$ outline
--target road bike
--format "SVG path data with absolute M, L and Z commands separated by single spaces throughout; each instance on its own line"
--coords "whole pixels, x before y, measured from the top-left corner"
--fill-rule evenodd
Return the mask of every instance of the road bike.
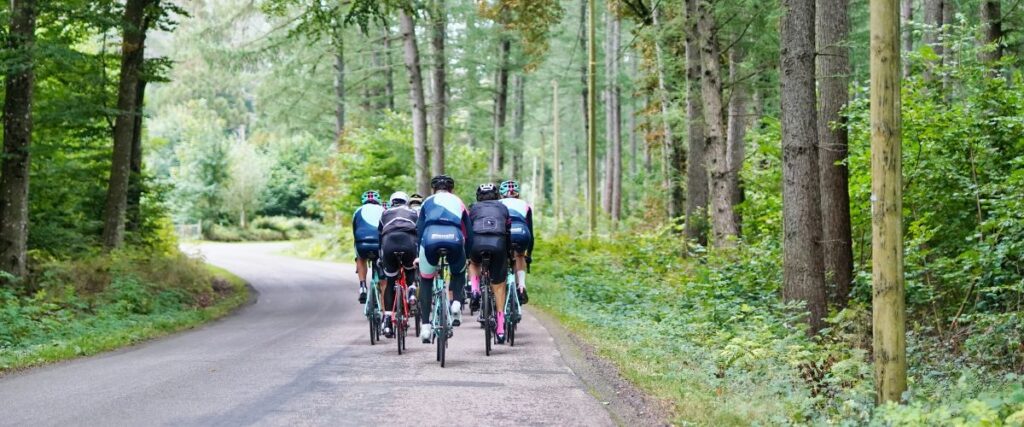
M 505 306 L 505 325 L 506 339 L 510 346 L 514 346 L 517 326 L 522 317 L 521 306 L 518 294 L 514 269 L 514 259 L 511 260 L 506 282 L 507 288 Z
M 491 281 L 489 268 L 490 262 L 490 253 L 481 253 L 480 274 L 481 298 L 481 317 L 483 320 L 483 326 L 485 330 L 485 355 L 489 356 L 492 349 L 492 343 L 496 343 L 496 309 L 495 298 L 491 285 Z
M 368 292 L 368 296 L 367 301 L 364 307 L 364 314 L 367 318 L 369 323 L 370 342 L 373 346 L 380 340 L 382 332 L 383 314 L 381 309 L 382 301 L 379 284 L 381 274 L 378 264 L 375 260 L 369 260 L 370 268 L 372 272 Z
M 432 295 L 433 301 L 433 314 L 431 319 L 432 327 L 432 335 L 431 339 L 437 346 L 437 360 L 440 364 L 442 368 L 445 367 L 445 355 L 448 344 L 448 339 L 453 336 L 453 331 L 449 306 L 449 300 L 445 278 L 445 272 L 448 267 L 447 262 L 447 251 L 441 248 L 439 263 L 433 283 Z
M 392 319 L 392 331 L 394 331 L 399 355 L 406 349 L 406 338 L 408 334 L 408 320 L 410 316 L 414 319 L 415 325 L 416 336 L 418 336 L 420 331 L 420 320 L 418 316 L 418 311 L 413 307 L 411 308 L 408 300 L 409 290 L 404 268 L 400 266 L 399 271 L 394 288 L 394 300 L 392 310 L 393 314 Z M 405 252 L 395 252 L 396 259 L 402 260 Z

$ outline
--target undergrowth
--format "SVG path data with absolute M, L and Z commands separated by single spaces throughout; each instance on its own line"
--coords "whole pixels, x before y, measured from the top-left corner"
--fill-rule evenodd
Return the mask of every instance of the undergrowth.
M 910 321 L 908 339 L 910 386 L 907 405 L 874 407 L 873 369 L 870 363 L 870 310 L 860 301 L 829 317 L 830 327 L 817 338 L 808 338 L 800 321 L 800 307 L 781 303 L 781 248 L 770 242 L 686 258 L 681 255 L 680 240 L 668 231 L 587 241 L 563 237 L 539 241 L 530 282 L 534 300 L 596 346 L 599 353 L 613 361 L 627 378 L 652 395 L 673 405 L 675 424 L 724 425 L 1020 425 L 1024 420 L 1024 395 L 1018 374 L 993 368 L 971 356 L 982 348 L 951 351 L 925 329 Z
M 208 266 L 177 251 L 142 250 L 130 247 L 108 255 L 100 254 L 85 256 L 75 260 L 39 260 L 29 278 L 0 289 L 0 372 L 106 351 L 197 325 L 226 314 L 246 301 L 248 293 L 242 280 L 223 270 Z

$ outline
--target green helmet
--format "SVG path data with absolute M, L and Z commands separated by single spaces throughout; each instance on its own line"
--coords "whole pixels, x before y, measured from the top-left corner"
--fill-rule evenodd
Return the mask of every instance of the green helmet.
M 518 182 L 514 180 L 505 180 L 500 185 L 500 193 L 502 197 L 518 197 L 520 193 L 520 187 Z
M 381 196 L 379 192 L 375 190 L 369 190 L 362 193 L 361 200 L 362 204 L 372 203 L 376 204 L 381 205 Z

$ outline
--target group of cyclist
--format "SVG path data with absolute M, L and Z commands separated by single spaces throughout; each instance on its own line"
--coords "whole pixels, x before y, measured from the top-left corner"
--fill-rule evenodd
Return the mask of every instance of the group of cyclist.
M 362 193 L 362 205 L 353 215 L 353 228 L 359 284 L 359 303 L 367 304 L 367 277 L 370 263 L 378 263 L 386 279 L 379 282 L 384 301 L 384 336 L 391 338 L 395 332 L 390 329 L 396 282 L 404 269 L 404 276 L 411 279 L 419 275 L 419 288 L 430 292 L 443 253 L 449 268 L 451 301 L 450 308 L 452 326 L 461 326 L 462 303 L 465 299 L 466 270 L 468 265 L 472 311 L 479 309 L 481 264 L 486 261 L 488 271 L 493 272 L 492 289 L 498 301 L 504 301 L 507 287 L 505 278 L 509 260 L 513 260 L 514 279 L 520 303 L 527 304 L 526 269 L 534 243 L 532 208 L 520 196 L 519 182 L 512 180 L 480 184 L 476 190 L 476 201 L 468 210 L 461 199 L 453 193 L 455 182 L 451 176 L 439 175 L 431 179 L 432 194 L 425 199 L 418 194 L 408 195 L 404 192 L 395 192 L 385 203 L 378 191 L 370 190 Z M 422 326 L 420 337 L 425 344 L 431 341 L 431 297 L 417 297 L 417 284 L 412 280 L 408 291 L 410 305 L 419 303 L 419 315 Z M 496 340 L 500 344 L 505 342 L 504 305 L 497 305 Z

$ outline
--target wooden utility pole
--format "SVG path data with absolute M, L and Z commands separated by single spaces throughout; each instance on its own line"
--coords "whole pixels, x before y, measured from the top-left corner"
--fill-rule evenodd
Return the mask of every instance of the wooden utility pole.
M 871 129 L 872 215 L 873 349 L 874 358 L 877 402 L 899 401 L 903 392 L 907 389 L 906 370 L 905 312 L 903 266 L 901 155 L 900 77 L 899 0 L 870 0 L 870 125 Z
M 588 204 L 589 208 L 588 217 L 588 229 L 591 237 L 595 236 L 597 217 L 596 172 L 596 146 L 595 95 L 596 59 L 595 18 L 595 0 L 588 0 L 588 15 L 587 19 L 588 25 L 587 31 L 588 35 L 587 99 L 588 123 L 587 141 L 588 173 Z
M 553 203 L 555 211 L 556 224 L 560 224 L 562 219 L 562 213 L 560 196 L 561 188 L 561 169 L 559 139 L 559 113 L 558 84 L 557 80 L 552 80 L 552 84 L 553 104 L 552 108 L 553 120 L 553 139 L 554 161 L 554 174 L 553 179 L 554 183 L 553 194 Z

